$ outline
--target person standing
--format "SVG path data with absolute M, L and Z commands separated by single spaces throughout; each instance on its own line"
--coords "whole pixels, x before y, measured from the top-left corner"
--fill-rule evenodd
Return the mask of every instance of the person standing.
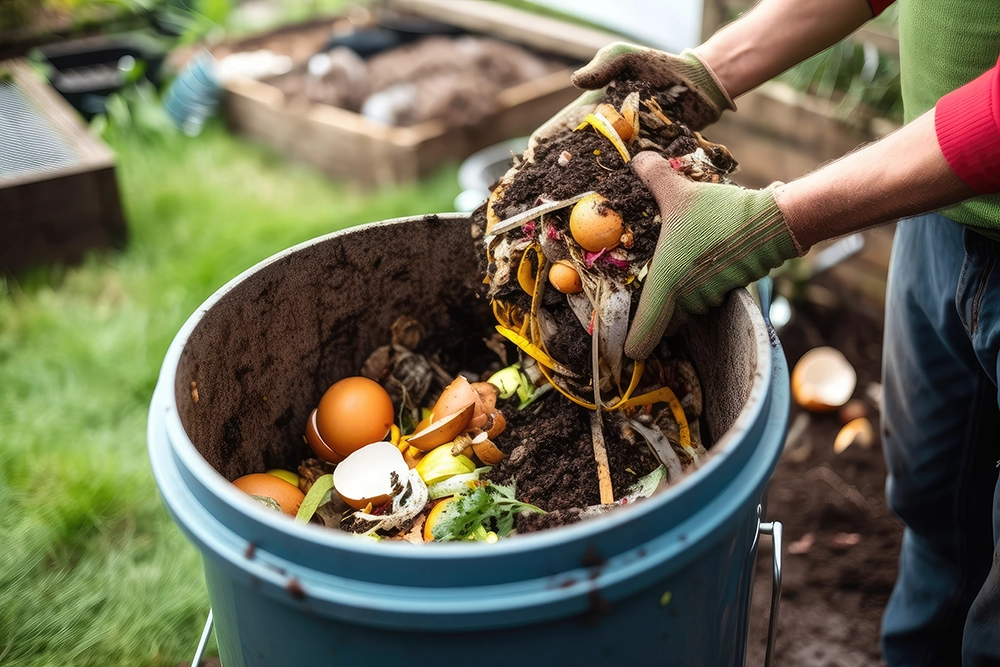
M 661 233 L 624 351 L 635 360 L 647 357 L 663 336 L 721 301 L 731 289 L 749 284 L 790 258 L 803 255 L 817 242 L 898 220 L 888 279 L 884 349 L 882 435 L 888 469 L 887 504 L 905 523 L 898 578 L 882 620 L 882 648 L 888 666 L 1000 665 L 1000 485 L 1000 410 L 997 387 L 1000 344 L 1000 158 L 1000 3 L 995 0 L 899 0 L 900 70 L 906 124 L 897 131 L 799 179 L 753 191 L 730 185 L 692 182 L 675 172 L 658 153 L 638 153 L 630 163 L 637 177 L 651 190 L 661 209 Z M 695 91 L 697 102 L 682 120 L 697 131 L 716 121 L 744 93 L 842 39 L 892 3 L 881 0 L 764 0 L 696 48 L 677 55 L 621 43 L 607 46 L 573 76 L 575 85 L 595 92 L 616 78 L 644 80 L 659 87 L 681 84 Z M 593 105 L 597 95 L 589 91 L 535 132 L 528 145 L 531 152 L 555 133 L 575 126 Z

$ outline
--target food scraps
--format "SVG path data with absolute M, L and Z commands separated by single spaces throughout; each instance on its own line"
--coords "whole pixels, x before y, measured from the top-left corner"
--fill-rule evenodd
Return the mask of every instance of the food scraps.
M 695 181 L 724 182 L 737 165 L 727 150 L 687 128 L 681 120 L 689 91 L 681 85 L 658 91 L 640 82 L 618 81 L 606 88 L 605 98 L 576 129 L 548 139 L 517 160 L 473 218 L 473 236 L 483 255 L 485 295 L 495 319 L 495 333 L 484 332 L 485 346 L 497 354 L 494 362 L 475 369 L 445 369 L 436 349 L 428 348 L 422 323 L 402 315 L 392 327 L 392 343 L 374 350 L 356 376 L 333 384 L 304 426 L 305 438 L 316 456 L 302 462 L 297 471 L 303 493 L 296 518 L 377 540 L 489 542 L 592 517 L 650 497 L 700 465 L 708 454 L 699 424 L 704 402 L 698 374 L 686 357 L 683 337 L 666 337 L 647 360 L 630 360 L 623 351 L 631 316 L 647 273 L 661 225 L 657 203 L 631 170 L 630 159 L 637 151 L 654 150 L 668 158 L 672 167 Z

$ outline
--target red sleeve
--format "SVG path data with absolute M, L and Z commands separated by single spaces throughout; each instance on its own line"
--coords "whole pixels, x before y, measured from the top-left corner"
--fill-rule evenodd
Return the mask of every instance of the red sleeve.
M 868 3 L 872 10 L 873 16 L 877 16 L 896 0 L 868 0 Z
M 936 105 L 935 118 L 936 133 L 939 145 L 946 160 L 956 174 L 967 184 L 981 194 L 1000 193 L 1000 58 L 998 64 L 976 79 L 941 98 Z

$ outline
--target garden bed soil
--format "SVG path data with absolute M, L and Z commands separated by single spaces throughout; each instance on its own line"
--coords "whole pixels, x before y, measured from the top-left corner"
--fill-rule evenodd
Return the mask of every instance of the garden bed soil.
M 774 663 L 805 667 L 875 667 L 882 664 L 878 637 L 881 616 L 895 581 L 903 525 L 886 508 L 884 492 L 886 470 L 879 441 L 870 450 L 854 446 L 837 455 L 832 444 L 841 424 L 836 414 L 808 414 L 793 405 L 789 442 L 768 487 L 765 519 L 784 523 L 783 585 Z M 858 371 L 857 397 L 868 403 L 870 420 L 877 425 L 879 415 L 868 388 L 880 381 L 882 316 L 878 308 L 827 275 L 813 283 L 842 297 L 834 308 L 806 304 L 779 335 L 791 366 L 807 349 L 828 344 L 842 351 Z M 758 559 L 752 607 L 748 665 L 763 665 L 770 603 L 772 558 L 770 540 L 763 538 Z

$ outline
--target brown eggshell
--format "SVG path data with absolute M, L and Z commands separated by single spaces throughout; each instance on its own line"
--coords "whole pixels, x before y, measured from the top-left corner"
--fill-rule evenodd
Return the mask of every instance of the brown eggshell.
M 868 406 L 862 399 L 853 399 L 840 408 L 838 415 L 842 424 L 846 424 L 857 419 L 868 416 Z
M 470 385 L 477 394 L 477 403 L 471 420 L 468 428 L 482 429 L 490 422 L 489 415 L 494 412 L 498 395 L 498 389 L 493 385 L 487 382 L 478 382 Z
M 570 229 L 573 239 L 583 248 L 592 252 L 598 252 L 604 249 L 612 249 L 618 245 L 624 230 L 624 223 L 620 214 L 610 208 L 608 200 L 602 196 L 595 193 L 584 198 L 575 204 L 570 214 Z
M 494 439 L 504 431 L 507 425 L 506 419 L 501 411 L 495 410 L 492 416 L 493 420 L 487 431 L 487 435 L 490 439 Z
M 321 459 L 333 463 L 340 463 L 345 457 L 340 454 L 327 445 L 320 435 L 317 426 L 316 419 L 318 410 L 314 409 L 307 420 L 306 433 L 306 439 L 312 450 Z
M 619 111 L 609 104 L 603 103 L 596 107 L 595 111 L 605 117 L 611 124 L 622 140 L 627 143 L 632 137 L 633 130 L 632 126 Z
M 491 440 L 487 439 L 479 443 L 474 443 L 472 446 L 473 451 L 478 458 L 486 465 L 495 465 L 501 462 L 506 456 Z
M 441 419 L 436 419 L 423 430 L 410 435 L 407 440 L 410 445 L 422 451 L 426 452 L 453 440 L 467 428 L 473 414 L 475 406 L 474 401 L 458 411 L 448 415 Z
M 297 513 L 301 504 L 304 499 L 304 495 L 297 487 L 282 479 L 266 473 L 254 473 L 239 478 L 232 483 L 246 494 L 268 497 L 276 501 L 284 513 L 294 517 Z
M 582 292 L 583 289 L 582 280 L 579 273 L 570 261 L 566 260 L 561 260 L 552 264 L 549 270 L 548 279 L 555 289 L 565 294 L 574 294 Z
M 480 401 L 479 395 L 469 382 L 464 376 L 458 376 L 443 390 L 432 409 L 432 420 L 434 421 L 463 409 L 468 405 Z

